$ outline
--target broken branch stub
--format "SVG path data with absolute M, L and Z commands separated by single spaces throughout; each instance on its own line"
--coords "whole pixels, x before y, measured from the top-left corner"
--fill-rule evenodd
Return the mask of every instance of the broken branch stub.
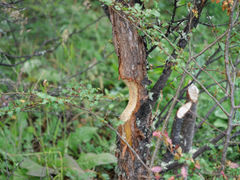
M 197 105 L 198 100 L 199 92 L 198 88 L 197 88 L 194 84 L 190 85 L 187 91 L 187 100 L 193 103 L 190 109 L 185 115 L 182 126 L 180 137 L 181 137 L 181 141 L 180 146 L 181 146 L 184 153 L 189 152 L 192 146 L 192 143 L 194 135 L 194 130 L 196 121 Z
M 186 100 L 187 102 L 179 108 L 176 114 L 173 124 L 172 128 L 171 137 L 173 144 L 178 145 L 182 148 L 183 152 L 189 152 L 192 146 L 192 142 L 194 135 L 194 130 L 196 118 L 196 113 L 197 107 L 196 109 L 198 99 L 199 91 L 197 87 L 193 84 L 188 87 L 187 92 L 187 96 Z M 167 153 L 166 157 L 166 161 L 169 161 L 172 157 L 171 153 Z
M 188 102 L 180 107 L 178 111 L 177 112 L 177 116 L 175 116 L 179 119 L 183 119 L 183 118 L 186 114 L 186 113 L 190 111 L 192 104 L 191 100 L 190 102 Z
M 192 101 L 193 103 L 197 103 L 199 94 L 199 91 L 197 87 L 193 84 L 192 84 L 188 87 L 187 94 L 187 101 Z

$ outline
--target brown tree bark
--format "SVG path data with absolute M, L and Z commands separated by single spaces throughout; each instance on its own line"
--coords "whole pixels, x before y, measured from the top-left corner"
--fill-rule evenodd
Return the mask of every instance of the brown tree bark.
M 146 61 L 147 56 L 146 53 L 146 48 L 143 39 L 139 34 L 136 26 L 131 23 L 126 15 L 122 11 L 116 10 L 112 7 L 108 7 L 107 10 L 107 14 L 112 24 L 113 41 L 119 62 L 119 79 L 122 79 L 129 88 L 129 101 L 127 106 L 119 118 L 125 123 L 118 128 L 119 135 L 126 140 L 127 144 L 118 138 L 116 155 L 118 159 L 119 179 L 146 179 L 149 175 L 149 171 L 143 163 L 148 164 L 149 159 L 150 161 L 149 147 L 151 135 L 151 120 L 152 110 L 159 96 L 159 92 L 163 89 L 167 80 L 171 73 L 171 62 L 167 62 L 162 74 L 148 95 L 146 87 L 149 83 L 147 76 Z M 190 20 L 191 15 L 189 17 L 190 27 L 184 28 L 184 33 L 187 34 L 189 29 L 191 29 L 197 25 L 199 19 L 194 17 Z M 183 49 L 187 43 L 185 43 L 186 39 L 181 38 L 181 42 L 177 45 Z M 205 4 L 205 1 L 196 4 L 200 13 Z M 132 6 L 139 0 L 131 0 L 127 2 L 127 6 Z M 116 1 L 122 3 L 126 5 L 126 2 L 120 0 Z M 176 57 L 175 53 L 173 53 L 173 57 Z M 138 158 L 136 155 L 137 152 Z
M 112 24 L 113 40 L 119 63 L 119 78 L 123 80 L 129 89 L 129 101 L 127 106 L 121 115 L 119 119 L 125 123 L 118 128 L 119 133 L 139 156 L 145 164 L 149 158 L 149 149 L 147 145 L 149 142 L 151 119 L 151 110 L 150 103 L 148 102 L 148 93 L 146 86 L 149 82 L 147 77 L 146 62 L 146 49 L 142 38 L 135 27 L 127 19 L 124 13 L 115 10 L 109 7 L 110 19 Z M 116 154 L 118 159 L 119 175 L 119 179 L 145 179 L 148 175 L 148 171 L 129 148 L 127 144 L 120 139 L 118 139 L 118 150 Z
M 196 119 L 197 104 L 199 92 L 198 88 L 193 84 L 189 86 L 187 90 L 187 94 L 186 103 L 181 106 L 178 110 L 175 117 L 172 127 L 171 131 L 171 135 L 172 143 L 182 148 L 182 152 L 186 153 L 189 152 L 192 146 L 192 143 L 194 135 L 194 131 Z M 169 162 L 173 157 L 173 153 L 168 151 L 165 155 L 165 159 L 164 160 L 165 162 Z

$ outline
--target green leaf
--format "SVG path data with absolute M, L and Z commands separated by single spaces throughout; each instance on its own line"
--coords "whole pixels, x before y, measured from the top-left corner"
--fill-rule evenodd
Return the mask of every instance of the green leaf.
M 77 177 L 81 177 L 82 179 L 86 180 L 90 179 L 85 172 L 81 169 L 76 160 L 75 160 L 70 156 L 67 154 L 65 154 L 64 157 L 64 167 L 67 168 L 68 168 L 76 172 L 77 176 Z
M 222 128 L 226 129 L 227 127 L 227 122 L 225 120 L 221 119 L 217 119 L 214 123 L 214 127 L 215 126 L 218 128 L 222 127 Z
M 116 163 L 117 161 L 116 157 L 113 155 L 109 153 L 104 153 L 96 154 L 92 153 L 88 153 L 86 154 L 81 154 L 78 160 L 79 165 L 84 169 L 90 169 L 95 167 L 96 166 L 109 164 Z
M 54 169 L 46 167 L 44 167 L 35 162 L 30 159 L 24 159 L 22 163 L 20 165 L 21 168 L 27 169 L 27 175 L 39 177 L 45 177 L 46 175 L 56 173 L 56 171 Z
M 221 109 L 217 109 L 214 114 L 216 117 L 223 119 L 228 119 L 226 115 Z
M 90 141 L 96 134 L 97 136 L 97 129 L 96 127 L 92 127 L 84 126 L 86 127 L 81 127 L 77 129 L 76 130 L 75 132 L 70 135 L 69 140 L 70 147 L 74 150 L 76 150 L 78 147 L 82 142 L 86 143 Z
M 185 4 L 186 2 L 186 0 L 180 0 L 177 2 L 177 6 L 181 6 Z
M 152 10 L 151 13 L 153 15 L 156 17 L 160 17 L 160 13 L 156 10 Z
M 13 176 L 13 180 L 24 180 L 28 179 L 27 175 L 23 174 L 24 173 L 19 170 L 18 170 L 16 171 L 15 171 Z M 0 177 L 2 180 L 3 178 Z
M 101 0 L 103 3 L 109 6 L 113 4 L 113 1 L 111 0 Z
M 90 141 L 94 136 L 95 135 L 97 134 L 97 129 L 96 127 L 92 127 L 84 126 L 86 127 L 81 127 L 77 129 L 74 135 L 74 136 L 78 136 L 77 137 L 80 142 L 85 142 L 85 143 Z

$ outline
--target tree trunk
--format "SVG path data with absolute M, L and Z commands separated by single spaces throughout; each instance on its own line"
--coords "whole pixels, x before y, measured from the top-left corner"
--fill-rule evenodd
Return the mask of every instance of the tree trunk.
M 151 120 L 152 110 L 159 96 L 159 92 L 163 89 L 167 80 L 171 73 L 171 62 L 167 62 L 162 74 L 148 95 L 146 87 L 150 83 L 147 77 L 146 62 L 146 48 L 143 39 L 139 34 L 135 24 L 134 26 L 128 19 L 128 16 L 124 14 L 121 10 L 116 10 L 111 6 L 106 10 L 112 24 L 113 41 L 119 62 L 119 79 L 122 79 L 129 88 L 129 101 L 127 106 L 119 118 L 125 123 L 123 125 L 119 126 L 118 131 L 122 138 L 126 139 L 127 145 L 122 139 L 118 139 L 117 145 L 118 149 L 116 155 L 118 159 L 119 175 L 119 179 L 145 179 L 150 176 L 145 164 L 148 164 L 150 159 L 149 148 L 151 133 Z M 188 18 L 190 26 L 189 25 L 183 30 L 186 35 L 191 29 L 197 25 L 200 13 L 206 2 L 207 1 L 201 1 L 196 5 L 199 13 L 198 17 L 193 16 L 191 12 Z M 187 43 L 186 37 L 185 37 L 180 39 L 178 46 L 184 48 Z M 133 6 L 137 0 L 131 0 L 127 2 L 127 6 Z M 120 0 L 116 1 L 119 2 L 126 5 L 126 2 Z M 173 54 L 174 58 L 176 55 L 174 52 Z M 182 121 L 180 125 L 182 125 Z
M 119 119 L 125 123 L 118 128 L 119 133 L 139 156 L 145 164 L 149 158 L 149 149 L 147 145 L 149 143 L 151 119 L 151 109 L 148 97 L 148 92 L 145 86 L 150 83 L 147 77 L 146 62 L 146 49 L 142 37 L 138 33 L 137 29 L 127 19 L 123 12 L 109 8 L 110 18 L 112 24 L 113 40 L 119 63 L 119 78 L 121 78 L 129 88 L 129 101 L 127 106 L 121 115 Z M 148 171 L 135 155 L 129 148 L 127 144 L 120 139 L 119 138 L 117 144 L 119 150 L 115 153 L 118 159 L 119 175 L 119 179 L 145 179 L 148 175 Z

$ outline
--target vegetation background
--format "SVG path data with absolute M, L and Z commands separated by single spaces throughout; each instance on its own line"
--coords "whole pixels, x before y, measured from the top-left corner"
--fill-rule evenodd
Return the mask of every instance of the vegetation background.
M 116 132 L 106 125 L 110 124 L 115 130 L 120 123 L 118 118 L 128 102 L 128 90 L 122 81 L 118 79 L 118 62 L 112 42 L 111 24 L 101 8 L 101 2 L 93 0 L 69 0 L 65 1 L 55 0 L 30 0 L 13 3 L 12 1 L 2 0 L 0 6 L 0 107 L 0 179 L 24 180 L 29 179 L 113 179 L 117 177 L 116 159 L 114 153 L 116 146 Z M 192 168 L 189 179 L 199 179 L 230 178 L 239 177 L 240 146 L 235 144 L 229 147 L 227 157 L 229 164 L 225 171 L 224 176 L 216 176 L 215 171 L 220 166 L 221 152 L 223 145 L 223 140 L 215 146 L 209 144 L 212 149 L 197 159 L 200 168 Z M 217 34 L 221 34 L 226 30 L 226 26 L 207 26 L 203 23 L 222 24 L 228 22 L 229 17 L 222 7 L 209 1 L 207 11 L 202 12 L 201 22 L 197 29 L 193 31 L 192 42 L 195 51 L 198 52 L 215 40 Z M 221 110 L 217 108 L 209 117 L 207 121 L 195 135 L 194 148 L 202 147 L 220 131 L 227 128 L 227 118 Z M 199 79 L 216 97 L 222 97 L 226 94 L 208 78 L 210 73 L 220 84 L 225 75 L 222 69 L 222 61 L 218 61 L 209 67 L 208 73 L 202 73 Z M 173 73 L 167 83 L 158 109 L 162 109 L 175 93 L 178 86 L 182 71 L 180 62 L 174 69 Z M 167 56 L 157 48 L 151 54 L 147 60 L 155 67 L 160 66 L 149 71 L 149 79 L 156 81 L 162 69 Z M 157 6 L 163 25 L 171 19 L 172 1 L 150 1 L 148 6 Z M 198 115 L 204 117 L 207 111 L 215 104 L 205 92 L 201 91 L 198 108 Z M 199 58 L 198 65 L 203 65 L 207 57 L 214 53 L 215 49 L 211 49 Z M 185 17 L 188 0 L 179 2 L 182 7 L 179 11 L 179 17 Z M 234 38 L 236 45 L 232 51 L 240 52 L 240 42 L 236 29 Z M 236 97 L 238 104 L 240 100 L 240 76 L 236 80 Z M 234 140 L 239 143 L 240 129 L 238 125 L 234 130 L 236 136 Z M 239 125 L 240 117 L 240 111 L 238 110 L 235 116 L 234 122 Z M 163 41 L 165 50 L 170 51 L 172 47 Z M 169 178 L 176 173 L 169 171 L 163 178 Z M 228 102 L 221 104 L 227 109 L 231 109 Z M 192 77 L 187 77 L 184 83 L 186 85 Z M 187 51 L 181 57 L 188 58 Z M 223 42 L 219 42 L 219 47 L 224 47 Z M 174 114 L 170 120 L 170 125 L 173 120 Z M 154 150 L 155 141 L 151 145 Z M 211 19 L 207 22 L 203 22 L 207 19 Z M 201 119 L 197 119 L 198 124 Z

